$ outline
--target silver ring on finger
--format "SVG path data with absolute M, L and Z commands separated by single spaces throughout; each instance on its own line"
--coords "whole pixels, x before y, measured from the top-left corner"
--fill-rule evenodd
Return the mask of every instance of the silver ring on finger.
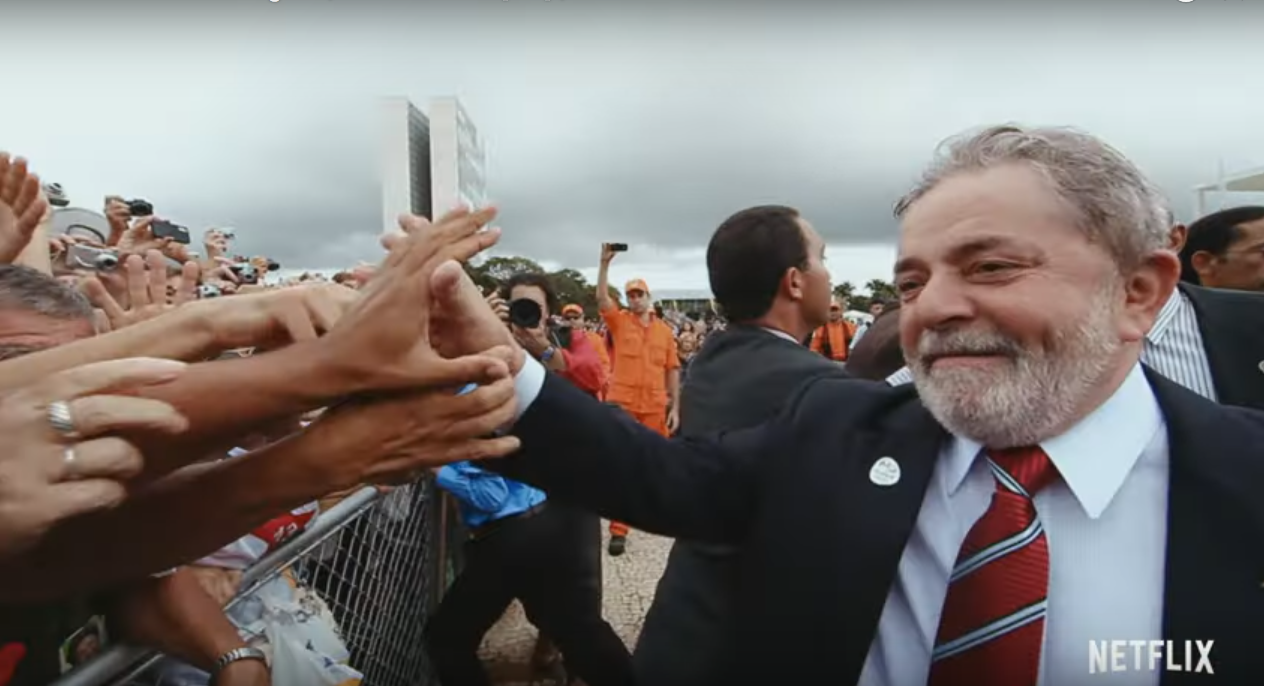
M 62 401 L 56 401 L 49 404 L 47 410 L 47 417 L 49 425 L 63 440 L 70 441 L 80 440 L 81 435 L 76 426 L 69 403 Z
M 68 481 L 77 480 L 79 477 L 77 467 L 77 454 L 73 445 L 69 445 L 64 448 L 63 456 L 64 470 L 64 475 L 63 480 Z

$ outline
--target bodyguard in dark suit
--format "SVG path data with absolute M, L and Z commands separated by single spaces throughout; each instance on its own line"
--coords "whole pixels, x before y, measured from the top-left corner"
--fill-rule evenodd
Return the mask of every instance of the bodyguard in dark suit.
M 522 414 L 512 429 L 523 449 L 493 467 L 649 531 L 742 547 L 738 639 L 726 683 L 1021 686 L 1071 686 L 1087 682 L 1167 685 L 1205 682 L 1244 683 L 1264 672 L 1264 547 L 1255 544 L 1264 532 L 1264 413 L 1210 402 L 1144 369 L 1138 361 L 1147 334 L 1174 289 L 1180 263 L 1168 249 L 1161 200 L 1137 169 L 1112 148 L 1080 132 L 1004 126 L 953 142 L 896 210 L 903 226 L 895 282 L 902 295 L 901 338 L 916 387 L 834 379 L 811 381 L 772 423 L 709 438 L 663 439 L 573 390 L 521 355 L 513 363 Z M 462 325 L 442 333 L 452 355 L 507 342 L 466 278 L 460 290 L 439 288 L 440 305 Z
M 680 436 L 695 437 L 761 424 L 773 419 L 802 383 L 819 376 L 842 375 L 840 367 L 797 342 L 827 321 L 831 290 L 830 275 L 823 261 L 825 243 L 794 208 L 764 205 L 744 210 L 726 219 L 711 237 L 707 253 L 709 280 L 717 304 L 733 324 L 725 331 L 713 334 L 691 362 L 689 376 L 683 388 Z M 736 616 L 740 566 L 735 547 L 679 539 L 674 544 L 633 655 L 638 683 L 659 686 L 694 686 L 720 682 L 736 645 L 732 629 Z
M 1216 399 L 1225 404 L 1244 406 L 1264 410 L 1264 294 L 1256 292 L 1210 289 L 1181 283 L 1177 295 L 1190 305 L 1203 346 L 1203 352 L 1211 377 Z M 1154 364 L 1157 371 L 1164 371 Z

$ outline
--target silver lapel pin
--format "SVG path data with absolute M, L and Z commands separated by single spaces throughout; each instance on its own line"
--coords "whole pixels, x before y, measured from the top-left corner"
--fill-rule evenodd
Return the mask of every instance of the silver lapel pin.
M 887 487 L 894 485 L 901 479 L 901 470 L 897 462 L 892 458 L 888 456 L 884 456 L 875 462 L 871 468 L 869 475 L 871 482 L 878 486 Z

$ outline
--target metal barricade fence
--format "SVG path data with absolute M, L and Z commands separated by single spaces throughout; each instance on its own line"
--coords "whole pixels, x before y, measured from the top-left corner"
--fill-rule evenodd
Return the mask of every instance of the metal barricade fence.
M 286 569 L 323 599 L 333 614 L 350 654 L 349 664 L 364 674 L 363 686 L 427 686 L 434 683 L 422 636 L 425 621 L 460 568 L 459 550 L 463 535 L 458 518 L 449 515 L 448 499 L 429 478 L 384 493 L 374 488 L 362 488 L 314 519 L 306 530 L 283 544 L 244 573 L 238 596 L 227 606 L 231 607 Z M 125 686 L 162 659 L 161 653 L 118 644 L 58 680 L 52 686 Z

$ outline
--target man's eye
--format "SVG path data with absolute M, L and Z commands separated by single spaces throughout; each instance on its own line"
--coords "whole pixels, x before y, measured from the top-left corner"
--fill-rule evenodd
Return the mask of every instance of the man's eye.
M 977 265 L 974 269 L 975 272 L 987 273 L 994 273 L 1004 271 L 1012 268 L 1014 266 L 1008 263 L 996 262 L 985 262 Z

